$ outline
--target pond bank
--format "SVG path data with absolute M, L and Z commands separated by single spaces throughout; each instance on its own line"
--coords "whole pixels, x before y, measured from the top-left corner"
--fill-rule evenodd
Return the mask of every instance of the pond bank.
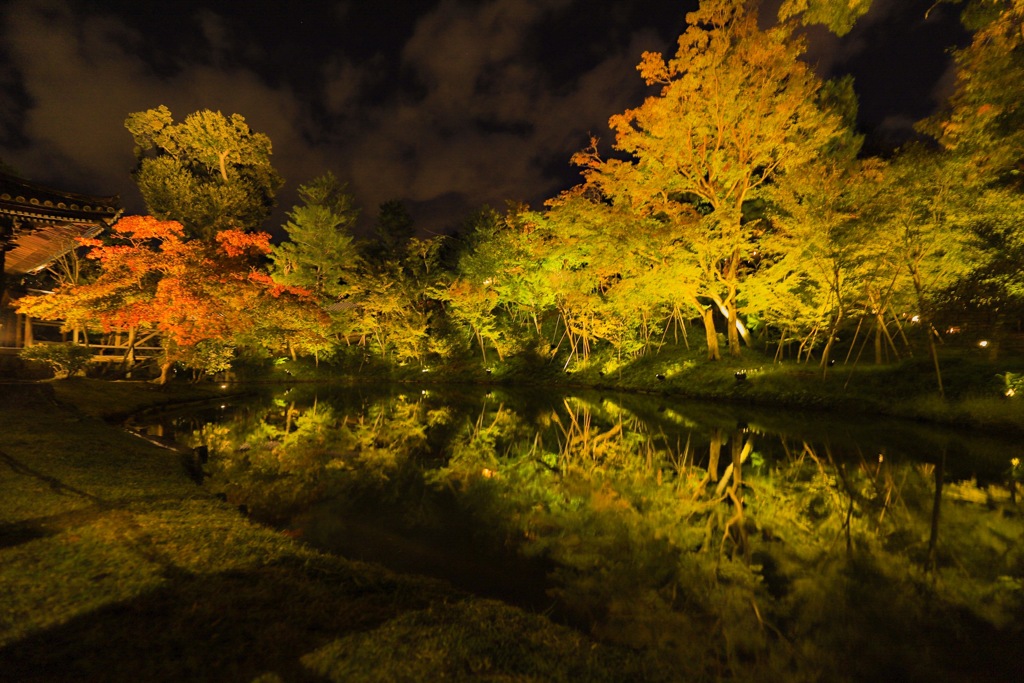
M 944 397 L 938 394 L 933 368 L 927 358 L 912 358 L 888 364 L 821 367 L 806 363 L 776 362 L 760 353 L 745 348 L 743 356 L 708 363 L 698 353 L 676 350 L 642 357 L 614 368 L 610 359 L 594 359 L 564 371 L 559 364 L 540 361 L 526 363 L 519 359 L 487 365 L 464 363 L 443 367 L 400 367 L 372 366 L 359 370 L 334 367 L 326 363 L 315 366 L 305 360 L 287 361 L 269 370 L 269 377 L 284 382 L 358 380 L 366 382 L 454 383 L 546 387 L 562 390 L 584 389 L 651 394 L 671 398 L 868 416 L 879 415 L 972 430 L 1024 435 L 1024 358 L 1013 357 L 994 362 L 971 352 L 951 352 L 943 358 Z M 1017 387 L 1016 395 L 1012 395 L 1011 380 Z

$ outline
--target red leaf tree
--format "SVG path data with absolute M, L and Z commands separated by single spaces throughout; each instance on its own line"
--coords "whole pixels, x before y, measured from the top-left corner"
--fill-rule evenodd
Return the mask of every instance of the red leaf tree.
M 252 345 L 278 352 L 283 350 L 315 352 L 325 343 L 326 322 L 306 290 L 278 284 L 259 268 L 259 260 L 271 250 L 268 234 L 227 230 L 217 233 L 215 241 L 185 240 L 183 226 L 175 221 L 162 221 L 150 216 L 129 216 L 113 225 L 110 243 L 82 239 L 83 246 L 92 247 L 86 256 L 99 262 L 102 272 L 93 283 L 63 287 L 52 294 L 24 297 L 19 303 L 19 311 L 39 318 L 65 321 L 65 326 L 101 327 L 106 332 L 121 328 L 129 331 L 129 348 L 139 330 L 159 331 L 163 350 L 158 383 L 165 383 L 176 361 L 202 371 L 223 369 L 224 360 L 237 345 Z M 219 364 L 209 360 L 213 357 L 220 358 Z

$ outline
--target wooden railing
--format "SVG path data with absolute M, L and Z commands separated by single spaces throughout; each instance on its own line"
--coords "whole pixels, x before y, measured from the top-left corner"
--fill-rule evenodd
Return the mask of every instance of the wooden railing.
M 158 333 L 149 331 L 138 334 L 133 341 L 131 336 L 126 330 L 91 336 L 83 334 L 84 339 L 80 343 L 93 351 L 93 362 L 104 363 L 123 363 L 131 364 L 157 357 L 162 352 Z M 5 343 L 0 346 L 0 353 L 16 353 L 26 346 L 63 343 L 72 340 L 73 335 L 62 330 L 62 322 L 42 321 L 20 316 L 17 322 L 18 333 L 14 339 L 4 339 Z

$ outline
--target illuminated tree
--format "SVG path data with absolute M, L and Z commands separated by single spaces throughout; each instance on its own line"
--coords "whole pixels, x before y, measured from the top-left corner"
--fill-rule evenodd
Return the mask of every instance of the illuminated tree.
M 1024 272 L 1019 265 L 1024 254 L 1024 230 L 1021 226 L 1024 186 L 1021 179 L 1024 168 L 1024 30 L 1024 0 L 975 0 L 967 4 L 961 16 L 964 23 L 973 33 L 971 44 L 953 53 L 957 68 L 957 86 L 945 109 L 921 124 L 921 129 L 937 138 L 945 150 L 947 159 L 961 168 L 965 192 L 970 200 L 969 226 L 984 250 L 985 258 L 948 293 L 947 307 L 954 311 L 976 311 L 992 319 L 991 355 L 998 353 L 1000 336 L 1010 314 L 1024 310 Z
M 480 349 L 483 361 L 487 362 L 486 348 L 489 341 L 496 350 L 499 360 L 503 358 L 502 345 L 495 310 L 498 304 L 498 295 L 490 286 L 490 281 L 474 282 L 465 278 L 458 278 L 439 293 L 439 297 L 448 305 L 446 309 L 450 320 L 458 326 L 465 326 L 471 331 Z
M 976 262 L 975 250 L 969 226 L 970 200 L 964 194 L 966 168 L 955 158 L 945 157 L 917 148 L 906 149 L 886 170 L 884 183 L 874 207 L 881 232 L 888 236 L 891 252 L 905 273 L 913 292 L 917 318 L 925 331 L 935 370 L 940 395 L 944 393 L 936 345 L 937 330 L 933 328 L 934 296 L 970 271 Z
M 373 263 L 384 263 L 388 261 L 402 261 L 405 257 L 409 243 L 415 233 L 414 222 L 405 205 L 400 200 L 390 200 L 380 205 L 377 219 L 373 228 L 373 237 L 363 245 L 366 257 Z
M 494 285 L 503 268 L 506 257 L 503 253 L 501 229 L 502 217 L 494 209 L 484 208 L 468 219 L 456 238 L 462 245 L 457 261 L 452 268 L 453 274 L 452 281 L 437 289 L 435 295 L 444 305 L 447 318 L 457 330 L 468 330 L 479 346 L 483 360 L 487 361 L 487 342 L 493 344 L 500 359 L 503 355 L 497 323 L 498 292 Z
M 601 314 L 603 294 L 618 271 L 617 266 L 608 260 L 608 246 L 619 232 L 618 226 L 608 219 L 610 214 L 596 218 L 590 214 L 587 202 L 570 199 L 557 202 L 537 223 L 538 233 L 550 237 L 537 243 L 541 250 L 537 253 L 545 281 L 554 295 L 553 302 L 564 328 L 564 335 L 570 346 L 570 359 L 574 357 L 587 358 L 596 340 L 601 338 L 604 325 Z
M 383 359 L 392 359 L 400 363 L 413 361 L 422 362 L 427 354 L 429 317 L 420 304 L 424 292 L 407 279 L 399 267 L 387 270 L 375 269 L 361 274 L 352 290 L 351 300 L 353 304 L 350 333 L 358 338 L 361 345 L 373 345 Z
M 619 356 L 639 354 L 650 348 L 663 325 L 670 324 L 680 306 L 696 305 L 696 283 L 698 276 L 687 253 L 676 244 L 671 221 L 652 216 L 637 215 L 622 197 L 611 199 L 600 197 L 587 186 L 574 189 L 549 202 L 549 210 L 536 221 L 543 236 L 539 258 L 572 351 L 570 356 L 587 357 L 595 341 L 603 340 L 611 344 Z
M 444 305 L 445 314 L 455 329 L 464 331 L 475 340 L 486 363 L 488 344 L 502 358 L 525 345 L 541 334 L 542 315 L 553 306 L 553 298 L 544 275 L 544 255 L 535 243 L 539 237 L 537 221 L 543 221 L 543 217 L 513 204 L 504 215 L 489 207 L 481 210 L 468 219 L 453 241 L 460 245 L 456 263 L 450 266 L 451 279 L 435 289 L 434 294 Z
M 1024 172 L 1024 30 L 1024 0 L 973 0 L 963 12 L 964 23 L 974 32 L 970 45 L 954 53 L 957 69 L 957 87 L 949 101 L 947 109 L 921 125 L 923 129 L 936 136 L 946 149 L 968 154 L 979 171 L 991 179 L 1011 171 Z
M 274 265 L 272 273 L 276 281 L 308 289 L 325 304 L 334 302 L 344 296 L 357 264 L 357 256 L 352 231 L 358 216 L 353 200 L 332 174 L 328 173 L 299 188 L 298 193 L 304 204 L 294 207 L 284 228 L 288 239 L 272 249 L 271 258 Z
M 837 136 L 841 119 L 819 102 L 820 81 L 800 58 L 805 45 L 783 24 L 761 31 L 755 12 L 748 12 L 740 0 L 711 0 L 686 17 L 690 27 L 680 36 L 677 54 L 668 61 L 656 53 L 645 53 L 638 69 L 647 84 L 661 86 L 660 94 L 648 98 L 642 106 L 611 118 L 610 124 L 616 134 L 615 148 L 632 156 L 632 160 L 600 159 L 593 149 L 576 155 L 575 161 L 585 167 L 586 181 L 606 196 L 628 195 L 635 210 L 642 215 L 659 215 L 670 221 L 705 273 L 700 291 L 727 315 L 730 353 L 739 354 L 738 300 L 741 284 L 763 228 L 758 221 L 743 218 L 748 203 L 771 198 L 773 180 L 815 161 L 821 150 Z M 714 335 L 710 313 L 705 318 L 708 340 Z M 717 349 L 708 350 L 711 357 L 717 356 Z M 696 211 L 702 220 L 692 220 Z
M 242 116 L 235 114 L 227 117 L 219 112 L 204 110 L 191 114 L 181 123 L 174 123 L 169 109 L 162 105 L 157 108 L 131 114 L 124 124 L 134 138 L 138 165 L 133 174 L 150 214 L 161 220 L 174 220 L 184 224 L 187 236 L 212 239 L 218 231 L 226 229 L 255 230 L 261 225 L 275 205 L 274 195 L 283 182 L 270 163 L 271 141 L 266 135 L 251 131 Z
M 877 159 L 857 160 L 863 138 L 853 132 L 858 108 L 851 77 L 824 84 L 821 101 L 841 115 L 845 126 L 816 161 L 775 179 L 769 211 L 770 225 L 761 238 L 758 251 L 753 254 L 756 267 L 745 282 L 746 300 L 743 311 L 775 329 L 780 335 L 779 353 L 789 341 L 799 341 L 798 359 L 802 355 L 809 359 L 816 348 L 822 348 L 821 366 L 826 369 L 837 332 L 860 302 L 871 259 L 865 248 L 870 242 L 870 229 L 861 218 L 862 206 L 875 198 L 880 171 Z
M 971 198 L 970 228 L 980 251 L 975 267 L 942 295 L 941 307 L 946 314 L 957 320 L 966 313 L 979 322 L 984 320 L 988 322 L 989 357 L 994 360 L 998 355 L 1005 330 L 1024 315 L 1024 274 L 1020 265 L 1024 262 L 1024 232 L 1020 220 L 1024 213 L 1024 195 L 1012 187 L 997 186 L 984 188 Z
M 757 270 L 745 283 L 747 302 L 743 310 L 776 330 L 780 336 L 780 352 L 789 341 L 799 341 L 798 358 L 805 353 L 808 360 L 815 348 L 822 348 L 821 364 L 827 367 L 832 344 L 841 326 L 861 302 L 865 264 L 871 262 L 865 248 L 869 241 L 869 229 L 860 218 L 860 202 L 871 189 L 871 175 L 877 177 L 873 161 L 859 162 L 850 159 L 835 159 L 795 174 L 780 188 L 770 230 L 765 234 L 756 257 L 760 261 Z
M 277 284 L 269 276 L 253 268 L 253 260 L 271 251 L 267 233 L 249 233 L 233 230 L 219 232 L 215 242 L 183 240 L 184 228 L 176 221 L 161 221 L 149 216 L 129 216 L 112 226 L 114 242 L 106 245 L 98 240 L 83 240 L 83 244 L 92 248 L 87 256 L 100 262 L 101 273 L 93 283 L 63 286 L 50 295 L 27 296 L 19 301 L 20 311 L 43 319 L 64 320 L 65 324 L 129 330 L 133 340 L 136 329 L 158 330 L 163 346 L 159 383 L 165 383 L 175 362 L 190 364 L 200 370 L 222 369 L 224 357 L 246 337 L 270 348 L 277 342 L 283 345 L 289 335 L 299 336 L 317 323 L 317 311 L 303 302 L 309 297 L 305 291 Z M 274 325 L 283 318 L 285 325 Z

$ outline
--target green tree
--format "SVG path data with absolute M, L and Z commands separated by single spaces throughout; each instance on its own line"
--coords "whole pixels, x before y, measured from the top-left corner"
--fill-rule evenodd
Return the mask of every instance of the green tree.
M 838 35 L 844 35 L 850 31 L 857 19 L 867 12 L 872 4 L 872 0 L 783 0 L 778 12 L 779 19 L 784 21 L 793 18 L 806 25 L 815 24 L 823 24 Z
M 912 288 L 917 318 L 925 331 L 936 374 L 939 394 L 945 395 L 936 345 L 937 331 L 933 324 L 935 296 L 973 269 L 977 261 L 974 239 L 969 228 L 972 219 L 965 212 L 971 203 L 964 175 L 970 172 L 958 158 L 914 147 L 906 150 L 887 168 L 883 187 L 874 207 L 880 230 L 891 237 L 892 252 L 900 263 Z
M 538 229 L 530 221 L 538 216 L 525 213 L 521 207 L 511 206 L 505 215 L 489 207 L 480 210 L 467 220 L 454 241 L 461 245 L 456 262 L 451 268 L 450 281 L 444 281 L 434 294 L 443 302 L 447 317 L 456 329 L 466 331 L 476 342 L 486 363 L 489 345 L 501 359 L 540 333 L 542 313 L 548 308 L 547 291 L 542 273 L 544 257 L 542 253 L 531 248 L 531 239 Z
M 597 194 L 585 184 L 549 202 L 549 209 L 539 222 L 548 235 L 542 242 L 543 270 L 571 348 L 571 356 L 587 357 L 595 341 L 602 340 L 611 344 L 618 356 L 639 354 L 648 350 L 667 319 L 670 323 L 680 305 L 696 304 L 696 272 L 685 273 L 680 267 L 691 261 L 680 261 L 681 250 L 672 229 L 674 223 L 661 217 L 638 215 L 622 197 L 610 199 Z
M 227 229 L 257 230 L 275 206 L 275 193 L 284 182 L 270 163 L 271 141 L 266 135 L 252 131 L 241 115 L 233 114 L 228 117 L 219 112 L 204 110 L 190 114 L 182 123 L 175 123 L 168 108 L 162 105 L 157 108 L 131 114 L 124 123 L 134 139 L 138 164 L 133 174 L 150 214 L 162 220 L 176 220 L 185 226 L 187 236 L 211 240 L 217 232 Z
M 390 200 L 380 205 L 377 218 L 373 228 L 372 238 L 364 244 L 364 249 L 367 257 L 371 262 L 382 264 L 390 260 L 400 262 L 404 260 L 410 241 L 415 234 L 415 227 L 414 222 L 404 203 L 399 200 Z
M 360 344 L 374 346 L 383 359 L 392 359 L 400 363 L 424 362 L 428 349 L 428 334 L 430 315 L 422 305 L 423 290 L 418 289 L 397 264 L 384 264 L 392 267 L 371 269 L 362 273 L 353 289 L 353 316 L 351 334 L 358 337 Z
M 330 172 L 299 188 L 299 195 L 303 203 L 293 208 L 284 227 L 288 239 L 274 248 L 271 254 L 273 276 L 278 282 L 308 289 L 326 306 L 336 302 L 348 292 L 356 270 L 358 256 L 352 234 L 358 215 L 353 198 Z

